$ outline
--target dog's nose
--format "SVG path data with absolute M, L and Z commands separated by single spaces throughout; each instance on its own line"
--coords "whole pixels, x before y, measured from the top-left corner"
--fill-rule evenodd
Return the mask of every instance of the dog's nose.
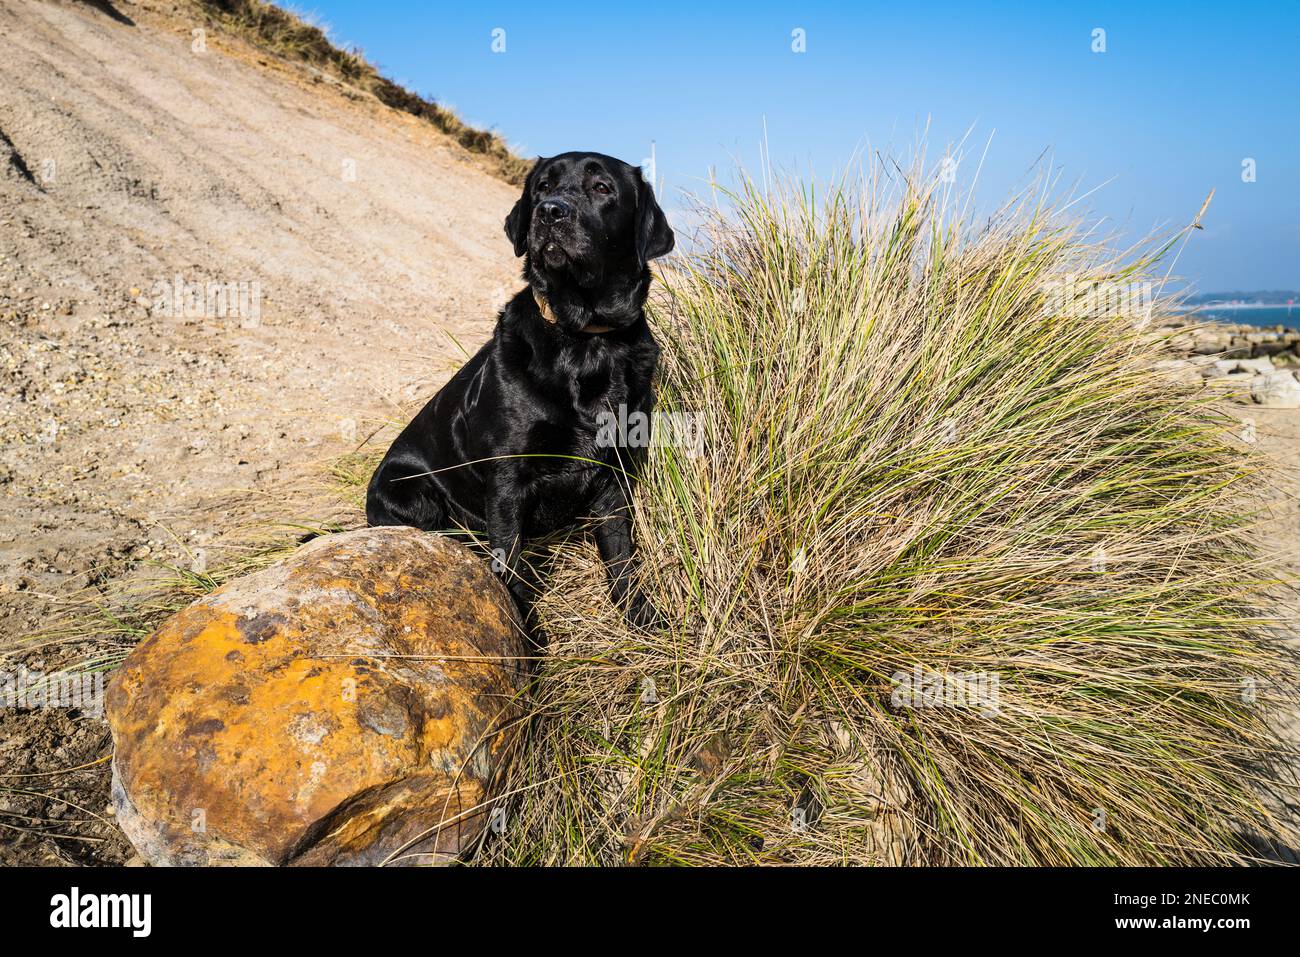
M 540 204 L 538 208 L 538 214 L 543 223 L 550 225 L 568 219 L 572 214 L 572 207 L 567 203 L 561 200 L 550 199 Z

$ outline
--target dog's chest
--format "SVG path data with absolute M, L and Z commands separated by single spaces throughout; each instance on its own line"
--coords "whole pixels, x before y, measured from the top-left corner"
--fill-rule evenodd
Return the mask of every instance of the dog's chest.
M 628 363 L 612 361 L 609 357 L 599 357 L 593 360 L 575 364 L 575 373 L 569 384 L 571 406 L 577 419 L 586 419 L 605 410 L 617 410 L 619 405 L 627 405 L 632 398 Z
M 616 363 L 589 363 L 569 376 L 563 389 L 552 392 L 553 404 L 546 414 L 534 420 L 527 439 L 530 455 L 521 474 L 530 489 L 531 511 L 527 526 L 533 533 L 545 533 L 570 525 L 631 461 L 635 453 L 626 440 L 626 431 L 617 427 L 645 403 L 644 389 L 638 389 L 638 379 Z
M 649 409 L 652 365 L 648 368 L 623 351 L 607 350 L 595 355 L 572 357 L 558 369 L 562 374 L 552 379 L 545 411 L 539 407 L 528 436 L 529 451 L 539 455 L 535 474 L 558 478 L 564 475 L 582 485 L 589 478 L 597 483 L 609 470 L 594 463 L 626 464 L 629 450 L 628 430 L 618 424 L 644 419 Z

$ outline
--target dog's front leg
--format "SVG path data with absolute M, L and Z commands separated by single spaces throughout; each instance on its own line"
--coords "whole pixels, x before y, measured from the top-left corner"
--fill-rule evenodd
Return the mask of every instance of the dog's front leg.
M 490 493 L 486 507 L 487 534 L 491 556 L 491 567 L 501 578 L 512 596 L 520 614 L 522 626 L 528 638 L 536 645 L 542 644 L 534 619 L 533 608 L 536 591 L 536 582 L 531 568 L 521 558 L 524 543 L 523 534 L 530 500 L 514 483 L 498 483 Z
M 633 532 L 632 506 L 622 481 L 615 481 L 595 502 L 596 522 L 594 534 L 599 553 L 609 572 L 612 599 L 616 605 L 623 609 L 627 620 L 636 627 L 656 627 L 662 624 L 663 619 L 655 607 L 645 595 L 638 582 L 639 569 Z

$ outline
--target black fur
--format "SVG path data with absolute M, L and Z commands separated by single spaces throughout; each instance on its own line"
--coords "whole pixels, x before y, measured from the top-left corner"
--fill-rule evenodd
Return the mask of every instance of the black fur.
M 591 517 L 598 549 L 610 573 L 612 596 L 635 625 L 649 625 L 658 617 L 636 582 L 630 482 L 647 453 L 644 443 L 627 444 L 649 431 L 599 429 L 601 412 L 626 420 L 640 412 L 648 423 L 653 404 L 653 380 L 659 352 L 642 311 L 651 279 L 648 262 L 672 250 L 674 234 L 638 168 L 598 153 L 567 153 L 537 161 L 504 225 L 528 283 L 502 310 L 492 338 L 430 401 L 397 438 L 370 481 L 366 515 L 371 525 L 408 525 L 428 530 L 485 529 L 497 572 L 503 576 L 531 631 L 534 579 L 519 557 L 526 539 L 561 531 Z M 534 294 L 549 303 L 555 323 L 545 319 Z

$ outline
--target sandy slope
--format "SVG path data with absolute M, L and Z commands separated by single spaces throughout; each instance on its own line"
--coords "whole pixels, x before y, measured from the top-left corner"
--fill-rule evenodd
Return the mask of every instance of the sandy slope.
M 187 3 L 7 0 L 0 7 L 0 653 L 29 635 L 68 597 L 107 576 L 139 575 L 154 559 L 189 565 L 224 535 L 241 536 L 252 520 L 308 520 L 312 506 L 293 491 L 321 462 L 353 448 L 375 427 L 439 385 L 470 351 L 489 335 L 497 306 L 519 282 L 502 223 L 517 192 L 486 174 L 478 160 L 423 123 L 301 67 L 288 65 L 210 31 L 196 53 Z M 106 812 L 108 731 L 102 721 L 64 709 L 0 710 L 0 864 L 122 863 L 131 852 Z M 249 283 L 243 315 L 177 315 L 157 293 L 178 276 L 188 283 Z M 22 652 L 22 665 L 49 674 L 85 651 L 60 643 Z
M 501 228 L 515 190 L 487 175 L 470 155 L 429 127 L 310 71 L 259 54 L 233 38 L 207 33 L 206 52 L 195 52 L 184 4 L 116 2 L 108 9 L 72 0 L 7 0 L 0 8 L 0 581 L 0 641 L 24 634 L 54 599 L 88 583 L 93 567 L 111 559 L 181 555 L 175 536 L 192 549 L 228 530 L 231 519 L 202 505 L 224 489 L 280 489 L 293 469 L 355 445 L 376 423 L 444 379 L 462 356 L 452 337 L 471 350 L 484 339 L 519 272 Z M 156 283 L 260 283 L 260 315 L 175 317 L 155 307 Z

